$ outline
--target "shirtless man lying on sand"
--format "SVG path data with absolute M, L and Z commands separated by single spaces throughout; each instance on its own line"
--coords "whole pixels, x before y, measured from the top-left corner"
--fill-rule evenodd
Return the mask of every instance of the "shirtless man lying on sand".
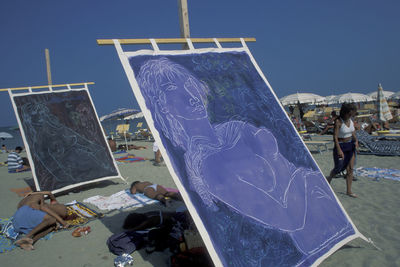
M 17 232 L 27 234 L 14 243 L 25 250 L 34 250 L 33 244 L 39 239 L 57 228 L 57 223 L 61 224 L 66 229 L 69 225 L 64 220 L 67 216 L 67 210 L 65 205 L 59 204 L 53 194 L 49 191 L 45 191 L 41 192 L 34 192 L 29 194 L 19 202 L 17 210 L 13 217 L 13 223 L 14 227 Z M 50 204 L 45 203 L 45 194 L 50 198 Z

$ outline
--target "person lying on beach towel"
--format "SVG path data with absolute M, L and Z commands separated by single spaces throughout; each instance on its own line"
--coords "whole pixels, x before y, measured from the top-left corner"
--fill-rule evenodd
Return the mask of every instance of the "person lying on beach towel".
M 34 250 L 33 244 L 39 239 L 57 228 L 57 223 L 61 224 L 64 228 L 68 228 L 69 224 L 65 220 L 67 216 L 67 208 L 63 204 L 59 204 L 53 194 L 49 191 L 44 191 L 42 192 L 34 192 L 29 194 L 19 202 L 17 210 L 13 217 L 13 223 L 14 227 L 17 232 L 25 234 L 25 236 L 16 241 L 15 244 L 26 250 Z M 45 194 L 50 198 L 50 204 L 45 203 Z
M 142 146 L 138 146 L 131 144 L 128 145 L 128 150 L 142 150 L 147 148 L 148 147 Z M 122 144 L 118 146 L 118 150 L 127 150 L 126 147 L 127 146 Z
M 142 182 L 138 181 L 136 181 L 131 184 L 130 191 L 133 195 L 137 192 L 142 193 L 148 197 L 154 199 L 158 200 L 168 207 L 171 203 L 171 198 L 173 199 L 182 201 L 181 194 L 180 196 L 179 192 L 174 192 L 168 191 L 163 187 L 159 185 L 146 181 Z

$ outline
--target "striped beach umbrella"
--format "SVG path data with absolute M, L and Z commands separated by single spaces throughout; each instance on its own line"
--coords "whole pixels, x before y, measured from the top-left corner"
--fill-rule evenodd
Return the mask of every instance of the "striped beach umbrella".
M 388 104 L 384 95 L 383 90 L 381 84 L 378 85 L 377 98 L 377 103 L 378 119 L 383 122 L 387 121 L 393 118 L 390 111 Z

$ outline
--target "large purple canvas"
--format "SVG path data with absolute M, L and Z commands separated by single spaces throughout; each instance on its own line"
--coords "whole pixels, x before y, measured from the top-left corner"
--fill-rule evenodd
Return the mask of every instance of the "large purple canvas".
M 139 51 L 135 53 L 126 53 L 126 57 L 121 59 L 136 96 L 156 137 L 160 141 L 170 172 L 184 193 L 185 199 L 192 215 L 200 220 L 198 227 L 207 242 L 208 248 L 214 251 L 218 259 L 214 262 L 227 266 L 307 266 L 317 263 L 337 249 L 339 245 L 354 238 L 359 234 L 337 200 L 321 172 L 283 110 L 265 79 L 254 64 L 252 59 L 245 50 L 216 50 L 208 50 L 168 53 Z

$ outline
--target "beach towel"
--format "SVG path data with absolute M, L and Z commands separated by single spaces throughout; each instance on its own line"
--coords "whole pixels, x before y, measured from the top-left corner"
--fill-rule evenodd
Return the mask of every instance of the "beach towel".
M 4 253 L 5 252 L 10 251 L 17 247 L 14 243 L 17 239 L 19 237 L 19 233 L 15 231 L 12 221 L 14 217 L 9 217 L 11 218 L 0 218 L 0 228 L 1 226 L 0 235 L 0 253 Z M 53 232 L 48 234 L 40 240 L 48 240 L 52 237 L 53 233 Z
M 103 196 L 97 195 L 83 200 L 83 202 L 92 204 L 102 210 L 107 210 L 122 209 L 134 207 L 142 207 L 145 205 L 151 204 L 159 202 L 159 201 L 149 198 L 143 194 L 135 193 L 137 194 L 131 194 L 128 189 L 117 192 L 110 196 Z
M 114 154 L 119 154 L 128 153 L 126 151 L 122 150 L 118 151 L 112 153 Z
M 91 209 L 82 203 L 74 201 L 72 202 L 67 204 L 66 203 L 67 207 L 68 218 L 72 218 L 65 221 L 70 224 L 72 226 L 78 226 L 83 225 L 92 220 L 105 216 L 101 213 L 96 212 L 95 210 Z
M 387 179 L 398 181 L 400 181 L 400 170 L 396 169 L 388 169 L 373 167 L 359 167 L 354 171 L 354 175 L 357 176 L 361 176 L 373 178 L 378 181 L 382 178 Z
M 128 154 L 128 155 L 123 157 L 117 158 L 116 159 L 117 162 L 124 163 L 130 163 L 138 161 L 143 161 L 146 159 L 142 157 L 136 157 L 136 156 L 132 154 Z

